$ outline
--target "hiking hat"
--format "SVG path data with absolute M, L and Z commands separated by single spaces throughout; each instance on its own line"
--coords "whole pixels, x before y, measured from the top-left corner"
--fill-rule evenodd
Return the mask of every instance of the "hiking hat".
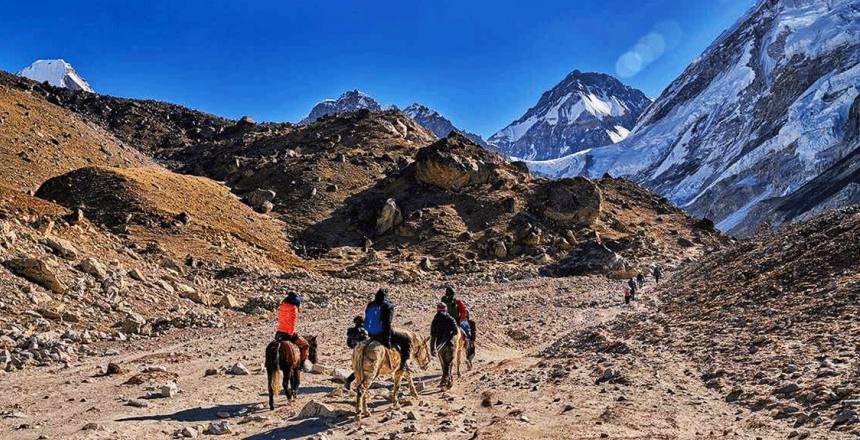
M 284 301 L 285 302 L 296 305 L 296 306 L 300 306 L 303 301 L 304 301 L 303 297 L 294 291 L 289 291 Z

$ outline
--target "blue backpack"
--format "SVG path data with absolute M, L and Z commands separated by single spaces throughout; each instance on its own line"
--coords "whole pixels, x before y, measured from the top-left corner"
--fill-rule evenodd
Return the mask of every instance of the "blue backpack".
M 367 307 L 365 315 L 364 327 L 368 334 L 373 336 L 381 334 L 383 332 L 382 313 L 382 305 L 378 305 L 374 304 Z

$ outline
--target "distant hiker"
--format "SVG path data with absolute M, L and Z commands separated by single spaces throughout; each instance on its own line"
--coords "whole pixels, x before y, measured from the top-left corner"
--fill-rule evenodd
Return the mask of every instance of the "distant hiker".
M 457 303 L 456 294 L 455 290 L 450 286 L 448 286 L 445 293 L 441 299 L 441 302 L 445 304 L 447 308 L 448 314 L 456 319 L 459 315 L 459 311 Z
M 347 330 L 347 345 L 350 349 L 354 349 L 358 344 L 368 339 L 368 334 L 364 327 L 364 318 L 361 316 L 356 316 L 353 321 L 355 325 Z M 349 377 L 345 380 L 344 388 L 349 390 L 351 384 L 355 378 L 355 374 L 351 373 Z
M 631 295 L 630 296 L 631 300 L 635 300 L 636 295 L 637 291 L 637 283 L 635 279 L 634 278 L 630 278 L 627 284 L 630 290 Z
M 371 339 L 376 341 L 388 348 L 395 348 L 401 353 L 401 362 L 400 368 L 404 370 L 409 370 L 409 360 L 411 353 L 411 340 L 409 336 L 401 332 L 392 330 L 392 323 L 394 312 L 394 306 L 388 299 L 387 294 L 387 290 L 381 288 L 376 292 L 374 300 L 369 303 L 366 308 L 365 313 L 364 327 Z
M 645 281 L 645 276 L 641 273 L 643 272 L 639 272 L 636 276 L 637 286 L 641 288 L 643 285 Z
M 655 281 L 656 284 L 659 284 L 662 274 L 660 266 L 655 266 L 653 270 L 653 274 Z
M 474 356 L 474 344 L 476 333 L 475 322 L 471 319 L 468 304 L 456 295 L 456 291 L 452 287 L 448 286 L 446 292 L 442 298 L 442 303 L 445 304 L 449 315 L 453 317 L 464 331 L 467 339 L 469 356 Z
M 629 287 L 625 287 L 624 290 L 624 301 L 626 305 L 629 305 L 632 297 L 631 290 Z
M 299 311 L 303 298 L 293 291 L 289 291 L 281 303 L 278 309 L 278 317 L 279 323 L 275 335 L 275 341 L 289 341 L 297 345 L 300 351 L 300 365 L 304 366 L 305 362 L 307 361 L 310 347 L 307 341 L 296 333 L 297 322 L 299 315 Z
M 437 312 L 434 317 L 431 324 L 430 352 L 431 356 L 436 356 L 438 347 L 439 346 L 451 340 L 458 333 L 458 325 L 455 319 L 448 313 L 446 304 L 440 302 L 436 308 Z

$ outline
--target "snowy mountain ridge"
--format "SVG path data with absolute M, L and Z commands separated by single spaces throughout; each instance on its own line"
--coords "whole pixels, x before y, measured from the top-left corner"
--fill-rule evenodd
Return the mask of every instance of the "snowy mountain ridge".
M 367 109 L 373 111 L 382 111 L 383 109 L 381 105 L 371 97 L 364 93 L 357 90 L 353 90 L 345 92 L 336 99 L 327 99 L 320 102 L 313 107 L 308 116 L 303 119 L 299 124 L 309 124 L 326 115 L 355 111 L 362 109 Z
M 683 72 L 641 116 L 628 138 L 616 144 L 584 150 L 555 160 L 529 163 L 535 172 L 555 177 L 576 175 L 599 176 L 605 173 L 629 177 L 664 195 L 693 214 L 712 218 L 721 230 L 747 235 L 763 223 L 774 226 L 803 217 L 804 212 L 817 210 L 821 206 L 840 206 L 860 202 L 856 173 L 846 178 L 844 159 L 857 150 L 859 136 L 851 128 L 860 118 L 860 74 L 860 0 L 763 0 L 723 35 Z M 791 195 L 801 191 L 815 200 L 803 199 L 804 210 L 796 209 L 801 201 Z M 812 183 L 827 190 L 818 195 L 804 188 Z M 821 181 L 824 175 L 841 176 L 838 184 Z M 842 172 L 828 171 L 838 165 L 844 168 Z
M 575 69 L 564 80 L 541 96 L 540 100 L 521 117 L 489 138 L 488 142 L 501 152 L 513 157 L 534 160 L 552 159 L 587 148 L 617 143 L 626 138 L 639 116 L 652 101 L 640 91 L 625 85 L 612 76 L 598 73 L 585 73 Z
M 47 82 L 53 86 L 66 88 L 72 90 L 81 90 L 93 93 L 94 91 L 87 81 L 83 79 L 69 63 L 62 59 L 44 60 L 39 59 L 35 61 L 29 66 L 18 72 L 18 75 L 39 82 Z
M 476 143 L 484 147 L 488 146 L 485 140 L 479 135 L 459 129 L 453 123 L 438 112 L 422 104 L 414 103 L 404 109 L 403 112 L 408 115 L 418 123 L 432 132 L 437 138 L 443 138 L 453 131 L 462 134 Z

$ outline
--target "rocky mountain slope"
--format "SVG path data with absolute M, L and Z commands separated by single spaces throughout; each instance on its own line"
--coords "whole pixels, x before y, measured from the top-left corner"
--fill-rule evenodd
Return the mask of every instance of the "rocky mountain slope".
M 443 138 L 452 132 L 457 132 L 464 135 L 474 142 L 484 147 L 488 147 L 488 143 L 479 135 L 464 131 L 456 127 L 452 122 L 436 111 L 418 103 L 413 103 L 402 111 L 424 127 L 429 130 L 438 138 Z
M 307 116 L 299 124 L 306 124 L 311 123 L 323 116 L 366 109 L 373 111 L 379 111 L 383 110 L 380 104 L 371 97 L 357 90 L 345 91 L 341 96 L 336 99 L 327 99 L 315 105 Z
M 18 74 L 19 75 L 38 82 L 47 82 L 52 86 L 65 88 L 76 91 L 81 90 L 88 92 L 94 92 L 90 85 L 85 81 L 69 63 L 61 59 L 55 60 L 38 60 L 34 62 L 29 66 L 21 70 Z
M 860 115 L 860 41 L 856 37 L 860 21 L 857 0 L 816 1 L 810 0 L 762 1 L 725 33 L 677 78 L 639 120 L 630 137 L 619 144 L 589 150 L 552 161 L 531 164 L 536 172 L 556 176 L 609 174 L 627 176 L 662 194 L 694 214 L 714 219 L 720 229 L 743 234 L 754 230 L 764 221 L 776 225 L 804 217 L 804 213 L 856 202 L 856 179 L 844 171 L 851 166 L 846 160 L 860 145 L 856 129 Z M 820 194 L 802 188 L 809 184 L 827 190 Z
M 620 334 L 638 334 L 643 342 L 687 353 L 706 367 L 701 377 L 707 386 L 725 395 L 725 399 L 764 413 L 795 428 L 826 431 L 834 438 L 858 434 L 857 396 L 860 392 L 858 355 L 860 328 L 856 304 L 860 296 L 860 227 L 860 207 L 833 210 L 810 221 L 788 226 L 778 234 L 766 232 L 705 257 L 700 261 L 682 266 L 662 292 L 662 313 L 651 319 L 620 323 L 616 328 Z
M 521 117 L 489 138 L 488 142 L 503 154 L 527 160 L 544 160 L 556 158 L 590 148 L 617 143 L 626 137 L 640 115 L 652 101 L 641 92 L 623 84 L 612 76 L 598 73 L 587 73 L 574 70 L 565 79 L 541 96 L 540 100 Z

